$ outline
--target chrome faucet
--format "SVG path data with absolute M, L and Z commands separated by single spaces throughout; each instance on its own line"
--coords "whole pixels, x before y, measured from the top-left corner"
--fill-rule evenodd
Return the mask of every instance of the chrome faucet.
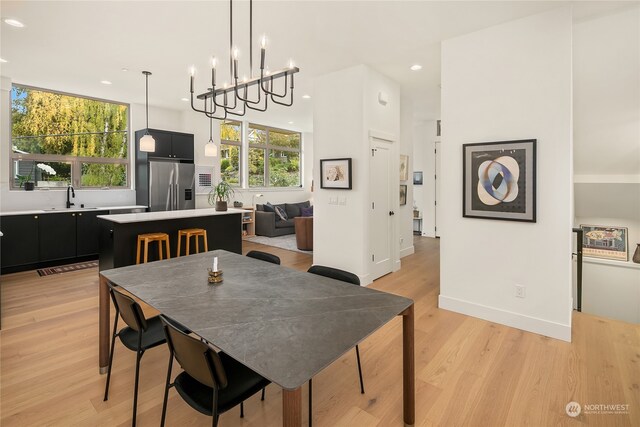
M 70 198 L 70 194 L 71 192 L 71 197 L 75 198 L 75 192 L 73 187 L 69 184 L 67 190 L 66 208 L 71 208 L 69 207 L 74 206 L 74 203 L 71 203 Z

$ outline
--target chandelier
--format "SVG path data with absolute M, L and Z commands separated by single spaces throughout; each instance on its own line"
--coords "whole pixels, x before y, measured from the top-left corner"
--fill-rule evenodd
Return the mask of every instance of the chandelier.
M 233 0 L 230 0 L 229 73 L 231 84 L 226 83 L 220 88 L 216 83 L 217 61 L 215 57 L 211 57 L 211 87 L 205 92 L 197 95 L 197 99 L 202 101 L 202 109 L 195 107 L 194 93 L 195 68 L 191 67 L 190 84 L 190 92 L 191 108 L 195 111 L 205 114 L 208 118 L 223 120 L 231 116 L 244 116 L 248 109 L 263 112 L 267 110 L 269 99 L 276 104 L 289 107 L 293 105 L 294 76 L 299 70 L 291 60 L 288 67 L 271 72 L 265 66 L 266 47 L 267 41 L 266 36 L 262 37 L 261 44 L 259 77 L 253 77 L 253 0 L 249 1 L 249 60 L 250 76 L 238 79 L 238 61 L 239 51 L 237 47 L 233 45 Z M 277 85 L 281 89 L 276 89 Z

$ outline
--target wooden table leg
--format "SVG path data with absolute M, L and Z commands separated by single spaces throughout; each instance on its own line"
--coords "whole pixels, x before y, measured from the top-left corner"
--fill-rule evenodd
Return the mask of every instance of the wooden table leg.
M 414 337 L 414 306 L 413 304 L 402 313 L 403 319 L 403 416 L 405 426 L 411 426 L 415 425 L 415 360 Z
M 302 424 L 302 413 L 301 409 L 302 405 L 302 396 L 301 387 L 294 390 L 283 390 L 282 398 L 283 400 L 283 427 L 300 427 Z
M 105 374 L 108 366 L 109 352 L 109 335 L 110 329 L 109 325 L 110 321 L 110 306 L 108 286 L 108 280 L 100 274 L 99 277 L 99 368 L 100 374 Z

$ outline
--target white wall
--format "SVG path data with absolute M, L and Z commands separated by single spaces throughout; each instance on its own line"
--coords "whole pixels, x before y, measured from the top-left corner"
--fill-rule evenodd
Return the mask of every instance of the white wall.
M 420 213 L 423 218 L 422 225 L 422 236 L 435 237 L 435 228 L 436 224 L 435 209 L 435 159 L 434 146 L 435 142 L 441 140 L 437 135 L 437 127 L 436 120 L 417 120 L 413 122 L 414 145 L 413 151 L 415 160 L 414 165 L 414 171 L 423 171 L 423 186 L 414 186 L 414 199 Z
M 414 111 L 412 104 L 407 98 L 402 97 L 400 109 L 400 130 L 399 153 L 403 155 L 407 155 L 409 159 L 408 170 L 408 178 L 406 182 L 400 182 L 401 185 L 407 185 L 406 205 L 400 206 L 398 211 L 399 231 L 400 258 L 410 255 L 414 253 L 413 236 L 413 204 L 415 188 L 413 184 L 413 173 L 416 160 L 414 153 L 413 115 Z
M 441 280 L 440 307 L 564 340 L 571 341 L 571 301 L 572 183 L 572 89 L 571 60 L 572 18 L 570 8 L 565 7 L 507 23 L 442 42 L 442 122 L 447 126 L 442 138 L 441 202 L 443 237 L 441 241 Z M 537 138 L 537 223 L 528 223 L 462 218 L 462 143 L 511 140 Z M 526 298 L 515 298 L 515 283 L 526 286 Z
M 63 208 L 66 200 L 66 193 L 64 189 L 56 190 L 37 190 L 30 192 L 22 190 L 9 191 L 10 174 L 9 159 L 11 147 L 11 114 L 10 101 L 11 79 L 7 77 L 2 77 L 0 85 L 0 100 L 2 107 L 0 113 L 0 212 L 48 208 L 53 207 Z M 88 206 L 113 206 L 136 205 L 135 191 L 130 189 L 123 190 L 77 190 L 74 202 L 77 205 L 84 204 Z M 183 131 L 180 111 L 161 108 L 149 107 L 149 127 L 156 128 Z M 136 130 L 146 127 L 145 106 L 138 104 L 130 104 L 131 137 Z M 92 94 L 84 93 L 80 95 L 91 96 Z M 132 175 L 131 179 L 133 184 L 133 169 L 131 169 Z
M 392 191 L 400 185 L 398 178 L 400 123 L 400 87 L 393 81 L 363 65 L 353 67 L 322 76 L 314 81 L 314 155 L 315 159 L 314 176 L 316 184 L 320 181 L 319 159 L 352 157 L 353 178 L 353 190 L 338 190 L 320 189 L 318 184 L 314 193 L 314 264 L 321 264 L 343 269 L 357 274 L 365 285 L 371 282 L 369 275 L 370 267 L 369 233 L 370 191 L 375 190 L 369 188 L 369 132 L 373 131 L 391 135 L 396 142 L 392 144 L 390 154 L 392 159 L 398 159 L 392 166 Z M 381 90 L 390 97 L 387 106 L 379 105 L 377 97 Z M 334 197 L 345 198 L 345 205 L 329 204 L 329 199 Z M 394 249 L 394 269 L 399 267 L 399 244 Z M 393 210 L 398 210 L 400 200 L 396 199 Z M 399 217 L 395 217 L 395 229 L 399 229 L 397 221 Z
M 603 16 L 576 23 L 574 27 L 573 55 L 574 65 L 574 138 L 575 142 L 574 165 L 576 180 L 594 180 L 589 177 L 618 176 L 627 181 L 633 181 L 640 184 L 640 7 L 637 3 L 634 7 L 628 8 Z

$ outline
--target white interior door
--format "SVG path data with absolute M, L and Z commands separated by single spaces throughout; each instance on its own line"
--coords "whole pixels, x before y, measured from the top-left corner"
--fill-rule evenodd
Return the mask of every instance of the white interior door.
M 434 143 L 435 147 L 435 195 L 435 214 L 434 216 L 435 228 L 434 232 L 436 237 L 440 237 L 440 229 L 438 226 L 439 197 L 440 191 L 440 143 L 441 142 L 437 141 Z
M 373 138 L 371 143 L 370 172 L 371 204 L 371 214 L 370 247 L 372 268 L 370 269 L 372 281 L 392 271 L 392 215 L 394 215 L 391 202 L 391 167 L 390 144 Z

